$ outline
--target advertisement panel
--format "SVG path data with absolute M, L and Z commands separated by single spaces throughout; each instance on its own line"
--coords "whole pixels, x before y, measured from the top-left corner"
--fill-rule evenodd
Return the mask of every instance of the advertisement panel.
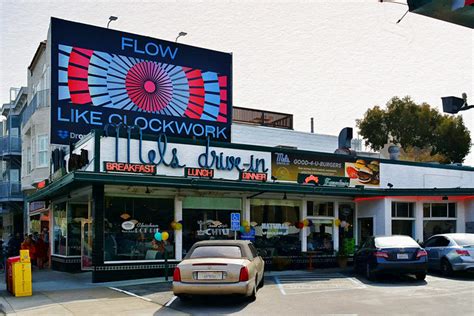
M 232 112 L 232 54 L 224 53 L 133 34 L 52 18 L 51 23 L 51 142 L 55 144 L 67 144 L 75 142 L 92 129 L 101 129 L 108 124 L 116 124 L 120 123 L 141 128 L 145 134 L 163 133 L 169 136 L 192 138 L 209 138 L 230 143 Z
M 350 156 L 330 156 L 318 153 L 314 153 L 280 152 L 276 151 L 272 153 L 272 176 L 281 181 L 285 181 L 298 182 L 298 174 L 317 175 L 331 177 L 345 177 L 349 178 L 350 186 L 361 185 L 372 187 L 378 187 L 380 184 L 380 171 L 379 169 L 380 161 L 376 159 L 368 158 L 361 159 Z

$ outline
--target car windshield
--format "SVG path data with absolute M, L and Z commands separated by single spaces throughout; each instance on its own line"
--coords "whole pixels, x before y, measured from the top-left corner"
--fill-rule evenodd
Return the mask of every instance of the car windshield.
M 460 246 L 469 246 L 473 245 L 474 247 L 474 234 L 464 234 L 460 235 L 452 236 L 452 239 Z
M 242 254 L 241 249 L 237 246 L 200 246 L 195 248 L 193 252 L 191 253 L 190 258 L 205 258 L 209 257 L 220 258 L 242 258 Z
M 375 246 L 378 248 L 396 248 L 401 247 L 399 248 L 414 247 L 419 247 L 418 243 L 410 237 L 406 236 L 389 236 L 387 237 L 379 237 L 375 238 Z

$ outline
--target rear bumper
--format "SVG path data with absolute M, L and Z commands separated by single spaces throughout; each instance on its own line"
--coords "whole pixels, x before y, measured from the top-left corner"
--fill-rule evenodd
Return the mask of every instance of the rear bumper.
M 202 283 L 193 283 L 177 282 L 173 282 L 173 293 L 176 295 L 184 294 L 193 295 L 231 295 L 235 294 L 240 295 L 246 295 L 248 296 L 252 293 L 255 281 L 245 281 L 247 282 L 225 283 L 216 284 Z
M 470 259 L 470 258 L 468 259 L 463 259 L 459 262 L 453 262 L 452 265 L 452 269 L 455 271 L 466 271 L 466 270 L 470 271 L 474 271 L 474 259 Z
M 382 263 L 377 263 L 374 270 L 375 272 L 398 273 L 426 273 L 428 268 L 427 262 L 415 262 L 417 263 L 409 262 L 384 262 Z

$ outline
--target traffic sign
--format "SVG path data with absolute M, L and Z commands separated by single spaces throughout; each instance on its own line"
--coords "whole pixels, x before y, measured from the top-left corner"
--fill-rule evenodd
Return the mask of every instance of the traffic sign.
M 234 231 L 239 231 L 240 229 L 240 213 L 231 213 L 231 230 Z

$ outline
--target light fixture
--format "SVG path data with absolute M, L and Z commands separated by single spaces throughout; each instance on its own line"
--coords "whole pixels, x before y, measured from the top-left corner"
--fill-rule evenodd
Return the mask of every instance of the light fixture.
M 187 33 L 182 31 L 181 31 L 176 38 L 175 42 L 177 42 L 179 38 L 187 35 Z
M 118 19 L 118 17 L 116 16 L 111 16 L 110 15 L 109 20 L 107 24 L 107 28 L 109 28 L 110 23 L 113 21 L 119 20 Z
M 70 199 L 72 198 L 70 193 L 68 193 L 67 198 Z
M 148 186 L 147 185 L 145 193 L 148 194 L 152 193 L 151 192 Z
M 444 196 L 443 195 L 442 200 L 448 200 L 449 199 L 448 196 Z
M 467 99 L 467 95 L 466 93 L 462 93 L 462 98 L 452 96 L 444 97 L 440 98 L 442 99 L 443 112 L 453 114 L 459 113 L 457 112 L 467 110 L 469 109 L 474 108 L 474 105 L 468 105 Z
M 285 191 L 283 198 L 283 200 L 287 200 L 287 196 Z
M 277 179 L 278 181 L 278 178 L 272 175 L 271 178 L 271 179 L 274 183 Z
M 394 185 L 390 183 L 387 183 L 387 186 L 390 188 L 388 189 L 392 189 Z

